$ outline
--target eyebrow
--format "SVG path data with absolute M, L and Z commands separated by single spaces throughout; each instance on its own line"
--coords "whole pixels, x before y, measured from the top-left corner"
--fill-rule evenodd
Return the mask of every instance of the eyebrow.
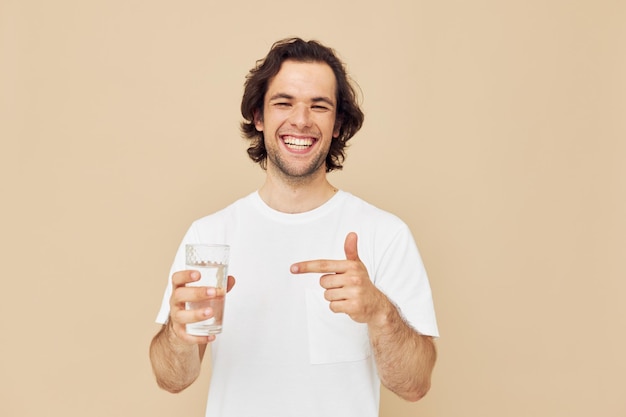
M 319 96 L 321 97 L 314 97 L 310 100 L 314 103 L 322 102 L 326 103 L 331 106 L 335 107 L 335 104 L 332 99 L 329 98 L 324 96 Z M 280 99 L 286 99 L 291 100 L 295 98 L 291 95 L 286 93 L 276 93 L 269 98 L 269 101 L 272 101 Z

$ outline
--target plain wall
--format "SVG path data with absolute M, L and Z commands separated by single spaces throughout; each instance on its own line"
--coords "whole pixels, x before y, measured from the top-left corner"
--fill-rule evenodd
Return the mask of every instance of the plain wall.
M 352 141 L 343 172 L 330 174 L 331 182 L 403 218 L 412 228 L 430 275 L 440 327 L 439 357 L 430 394 L 417 404 L 406 403 L 383 390 L 381 417 L 463 417 L 592 416 L 625 416 L 626 330 L 626 4 L 622 1 L 361 1 L 273 2 L 0 0 L 0 177 L 1 213 L 0 254 L 3 266 L 0 307 L 0 416 L 203 416 L 209 368 L 189 390 L 175 396 L 157 388 L 148 361 L 148 344 L 158 327 L 154 322 L 174 252 L 190 221 L 214 211 L 259 187 L 264 173 L 248 159 L 238 130 L 240 98 L 245 74 L 277 39 L 294 35 L 321 40 L 336 49 L 362 90 L 365 126 Z

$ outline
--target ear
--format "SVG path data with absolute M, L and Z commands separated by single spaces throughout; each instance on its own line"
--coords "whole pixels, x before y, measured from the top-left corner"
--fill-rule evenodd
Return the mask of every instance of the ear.
M 260 111 L 256 110 L 254 113 L 254 124 L 257 131 L 262 132 L 264 128 L 263 117 Z
M 335 122 L 335 124 L 333 132 L 333 138 L 338 138 L 338 137 L 340 134 L 341 124 L 341 120 L 337 119 Z

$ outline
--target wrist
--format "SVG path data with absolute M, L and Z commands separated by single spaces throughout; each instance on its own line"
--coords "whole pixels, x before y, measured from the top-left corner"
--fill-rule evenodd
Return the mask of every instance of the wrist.
M 369 324 L 370 328 L 373 328 L 379 331 L 391 330 L 399 314 L 396 307 L 386 296 L 382 295 L 379 307 L 373 317 Z
M 175 328 L 174 329 L 174 324 L 170 316 L 165 326 L 165 334 L 168 342 L 171 346 L 176 347 L 182 347 L 186 345 L 185 341 L 180 337 L 179 337 L 177 332 Z

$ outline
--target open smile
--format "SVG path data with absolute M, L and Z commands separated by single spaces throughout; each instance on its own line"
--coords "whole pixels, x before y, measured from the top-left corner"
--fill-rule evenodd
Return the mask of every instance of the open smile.
M 283 142 L 288 149 L 300 151 L 305 150 L 309 148 L 314 145 L 317 140 L 316 138 L 308 136 L 307 137 L 287 135 L 283 135 L 281 138 Z

